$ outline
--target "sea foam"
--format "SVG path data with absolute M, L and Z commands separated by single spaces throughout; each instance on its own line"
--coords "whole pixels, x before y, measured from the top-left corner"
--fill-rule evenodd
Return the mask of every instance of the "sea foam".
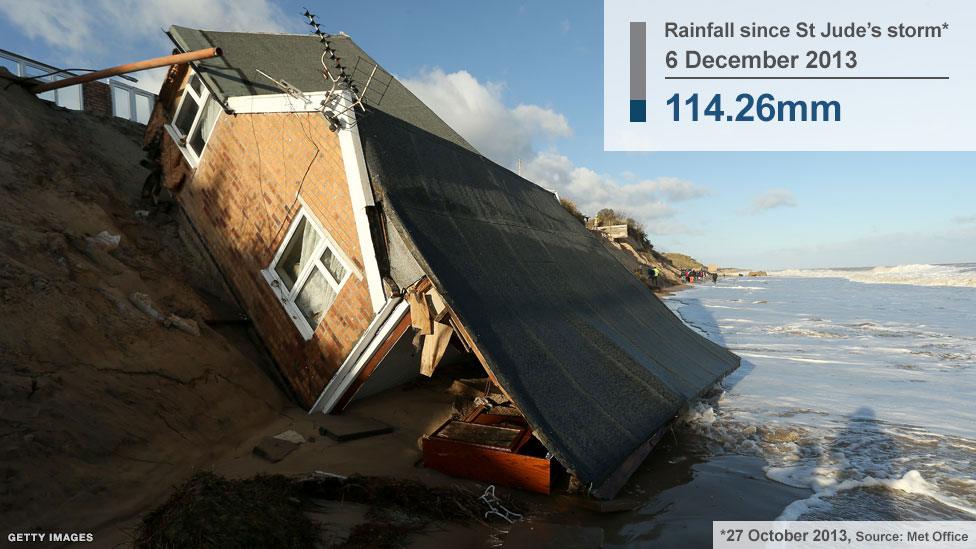
M 968 263 L 966 264 L 913 264 L 890 266 L 881 266 L 868 268 L 832 269 L 788 269 L 769 273 L 773 276 L 809 278 L 841 278 L 856 282 L 879 284 L 899 284 L 927 286 L 976 287 L 976 264 Z

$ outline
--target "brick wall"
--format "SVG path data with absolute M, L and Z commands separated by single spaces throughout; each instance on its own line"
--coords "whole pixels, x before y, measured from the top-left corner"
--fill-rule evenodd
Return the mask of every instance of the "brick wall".
M 111 89 L 109 85 L 103 82 L 97 81 L 87 82 L 82 84 L 83 103 L 83 109 L 85 112 L 111 116 L 113 113 L 112 106 Z
M 161 155 L 165 185 L 177 191 L 176 196 L 236 292 L 282 372 L 306 407 L 311 405 L 364 331 L 373 315 L 338 139 L 328 128 L 320 115 L 300 113 L 233 115 L 221 114 L 196 173 L 189 169 L 172 139 L 163 133 Z M 310 341 L 305 341 L 260 272 L 270 264 L 300 206 L 295 194 L 300 194 L 322 226 L 327 230 L 362 276 L 351 275 Z M 160 119 L 151 122 L 148 131 L 158 130 Z M 153 118 L 162 118 L 165 109 L 156 109 Z

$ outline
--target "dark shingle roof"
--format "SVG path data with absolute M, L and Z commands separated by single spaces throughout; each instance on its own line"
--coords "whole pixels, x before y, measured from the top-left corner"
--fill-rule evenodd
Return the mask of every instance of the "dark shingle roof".
M 320 61 L 324 47 L 316 37 L 308 35 L 226 32 L 199 30 L 173 25 L 168 32 L 176 45 L 185 51 L 214 47 L 222 48 L 224 56 L 193 63 L 211 90 L 224 100 L 230 97 L 283 93 L 272 82 L 256 71 L 260 70 L 279 80 L 284 80 L 304 92 L 324 91 L 330 88 L 322 74 Z M 473 147 L 437 116 L 401 83 L 380 68 L 373 94 L 367 91 L 367 103 L 372 107 L 473 151 Z M 347 36 L 337 35 L 328 38 L 345 67 L 351 71 L 358 61 L 361 67 L 354 77 L 360 87 L 364 87 L 368 72 L 376 63 Z M 381 86 L 388 81 L 389 87 Z
M 600 484 L 638 447 L 672 419 L 682 406 L 738 366 L 739 358 L 688 328 L 608 252 L 599 240 L 563 209 L 552 194 L 481 156 L 395 79 L 389 94 L 360 118 L 359 129 L 370 179 L 386 213 L 416 259 L 457 314 L 506 392 L 513 398 L 548 449 L 583 480 Z M 202 63 L 211 83 L 225 96 L 280 92 L 260 82 L 255 68 L 272 67 L 275 75 L 306 91 L 314 90 L 321 47 L 313 37 L 205 32 L 174 27 L 171 31 L 178 44 L 188 49 L 217 45 L 226 50 L 222 61 Z M 346 36 L 333 42 L 346 57 L 366 55 Z
M 551 193 L 471 151 L 382 113 L 370 113 L 359 125 L 372 185 L 383 191 L 387 212 L 425 270 L 469 331 L 501 385 L 514 400 L 550 451 L 585 481 L 601 484 L 632 452 L 672 419 L 682 406 L 740 365 L 738 357 L 689 329 L 631 273 L 611 256 L 596 237 L 565 210 Z

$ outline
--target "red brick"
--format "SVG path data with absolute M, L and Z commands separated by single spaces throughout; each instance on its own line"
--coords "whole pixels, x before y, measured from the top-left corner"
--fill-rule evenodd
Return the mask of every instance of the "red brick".
M 196 227 L 244 306 L 281 370 L 305 406 L 310 406 L 364 331 L 372 316 L 365 279 L 351 275 L 311 341 L 305 341 L 260 273 L 279 248 L 299 205 L 293 198 L 304 176 L 301 195 L 314 215 L 361 272 L 363 263 L 338 140 L 316 114 L 273 114 L 221 115 L 195 176 L 167 133 L 163 137 L 164 180 L 171 185 L 186 175 L 186 183 L 176 197 Z M 156 111 L 149 127 L 158 131 L 165 107 Z M 303 133 L 307 130 L 315 141 L 314 147 Z

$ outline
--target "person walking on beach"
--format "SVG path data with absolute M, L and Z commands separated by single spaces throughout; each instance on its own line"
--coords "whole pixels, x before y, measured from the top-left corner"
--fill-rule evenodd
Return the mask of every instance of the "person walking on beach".
M 712 272 L 711 275 L 711 279 L 712 277 L 713 284 L 717 284 L 718 274 L 717 272 Z
M 651 270 L 651 277 L 652 287 L 657 287 L 658 283 L 659 271 L 657 267 L 653 267 Z

